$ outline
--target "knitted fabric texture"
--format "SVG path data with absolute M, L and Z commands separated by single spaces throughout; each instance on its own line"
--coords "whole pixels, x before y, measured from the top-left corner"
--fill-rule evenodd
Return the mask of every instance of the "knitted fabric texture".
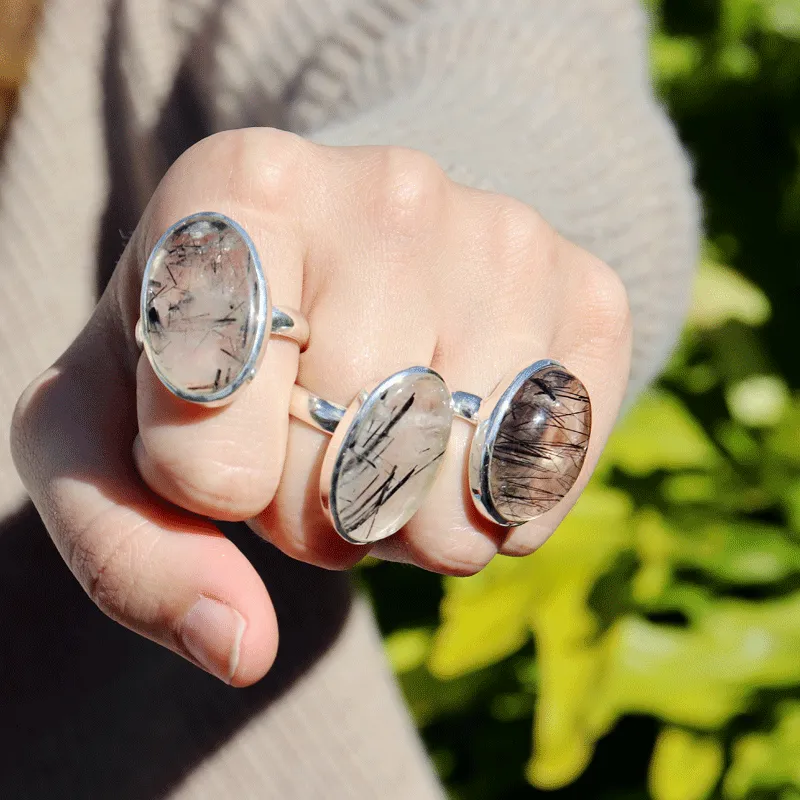
M 0 258 L 5 300 L 0 322 L 0 512 L 11 515 L 25 500 L 8 452 L 8 423 L 19 391 L 58 356 L 85 323 L 124 240 L 170 162 L 191 143 L 215 130 L 252 125 L 284 127 L 326 144 L 397 144 L 432 154 L 455 180 L 511 195 L 533 206 L 561 233 L 612 265 L 627 286 L 635 328 L 629 401 L 657 373 L 671 349 L 687 305 L 699 238 L 699 215 L 689 165 L 647 79 L 645 16 L 634 0 L 233 0 L 91 0 L 77 10 L 73 0 L 47 2 L 30 77 L 7 141 L 0 176 Z M 139 735 L 124 716 L 143 713 L 113 699 L 127 690 L 119 675 L 90 693 L 88 704 L 24 741 L 38 752 L 0 771 L 2 796 L 141 798 L 167 794 L 182 798 L 432 798 L 441 794 L 388 672 L 369 612 L 357 603 L 337 634 L 303 672 L 266 701 L 260 694 L 247 720 L 214 737 L 229 696 L 210 683 L 198 684 L 199 697 L 169 706 L 181 720 L 163 746 L 176 760 L 142 778 L 149 765 L 138 762 Z M 178 661 L 125 633 L 126 674 L 132 682 L 146 673 L 156 696 L 169 696 L 179 668 L 153 673 L 154 666 Z M 118 743 L 130 753 L 88 784 L 78 765 L 90 748 L 100 758 L 111 732 L 105 725 L 125 729 Z M 18 576 L 0 602 L 30 602 L 31 584 Z M 118 635 L 94 621 L 89 650 Z M 93 613 L 87 600 L 76 600 L 76 619 Z M 3 652 L 29 634 L 15 629 Z M 23 645 L 17 670 L 38 669 L 25 662 Z M 339 578 L 321 583 L 342 591 Z M 192 750 L 180 742 L 207 742 Z M 54 628 L 51 641 L 68 634 Z

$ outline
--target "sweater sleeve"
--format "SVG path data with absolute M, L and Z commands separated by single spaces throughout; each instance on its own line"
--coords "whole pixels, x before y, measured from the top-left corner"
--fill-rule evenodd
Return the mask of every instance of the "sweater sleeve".
M 628 401 L 655 376 L 670 353 L 685 314 L 698 250 L 699 213 L 688 161 L 665 114 L 654 97 L 647 70 L 647 18 L 635 0 L 442 0 L 426 3 L 401 0 L 359 2 L 338 23 L 303 69 L 290 95 L 289 127 L 325 144 L 399 144 L 428 152 L 458 181 L 508 194 L 533 206 L 562 234 L 601 258 L 617 271 L 628 289 L 634 323 L 634 352 Z

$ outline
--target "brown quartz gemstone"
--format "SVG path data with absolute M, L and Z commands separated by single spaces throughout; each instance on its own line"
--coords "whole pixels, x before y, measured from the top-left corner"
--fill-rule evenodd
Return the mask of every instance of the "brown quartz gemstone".
M 519 525 L 544 513 L 556 505 L 573 486 L 583 465 L 591 430 L 591 406 L 587 391 L 581 381 L 561 366 L 550 365 L 535 372 L 525 379 L 514 395 L 500 422 L 492 448 L 488 468 L 489 498 L 495 512 L 509 524 Z

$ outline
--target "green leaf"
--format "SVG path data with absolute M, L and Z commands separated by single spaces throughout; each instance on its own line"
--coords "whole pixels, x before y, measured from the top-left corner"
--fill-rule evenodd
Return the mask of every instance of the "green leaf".
M 741 40 L 750 34 L 753 29 L 763 25 L 763 10 L 764 0 L 724 0 L 721 4 L 722 17 L 721 22 L 721 32 L 727 41 Z
M 525 571 L 519 569 L 519 563 L 509 559 L 496 558 L 481 574 L 468 578 L 451 578 L 446 581 L 446 595 L 441 608 L 442 625 L 437 632 L 428 664 L 432 673 L 439 678 L 450 678 L 468 673 L 499 661 L 522 647 L 530 636 L 526 623 L 526 614 L 531 592 Z
M 785 414 L 778 424 L 769 433 L 766 439 L 766 446 L 770 453 L 778 458 L 788 466 L 795 468 L 800 468 L 800 395 L 795 395 Z
M 721 75 L 728 78 L 743 80 L 748 80 L 756 77 L 759 71 L 760 63 L 757 53 L 750 47 L 742 42 L 733 42 L 724 46 L 717 55 L 718 68 Z
M 421 727 L 449 715 L 458 713 L 471 703 L 492 684 L 492 677 L 489 670 L 483 670 L 453 679 L 441 680 L 432 675 L 425 667 L 417 667 L 398 676 L 404 696 L 417 725 Z
M 732 749 L 731 765 L 724 783 L 724 796 L 730 800 L 748 800 L 752 795 L 765 796 L 780 789 L 790 789 L 796 793 L 800 791 L 800 701 L 788 700 L 778 704 L 775 709 L 776 722 L 770 731 L 753 733 L 740 737 Z
M 650 770 L 650 787 L 653 800 L 703 800 L 710 797 L 722 773 L 725 758 L 724 749 L 720 742 L 709 736 L 699 735 L 681 728 L 667 727 L 661 733 L 657 742 Z
M 446 595 L 442 605 L 442 625 L 435 635 L 429 666 L 436 679 L 477 674 L 475 670 L 504 658 L 520 648 L 534 632 L 539 658 L 539 692 L 535 731 L 536 749 L 527 774 L 539 786 L 560 786 L 572 781 L 585 767 L 591 757 L 596 737 L 582 726 L 588 696 L 591 692 L 596 663 L 593 641 L 599 623 L 589 604 L 589 595 L 598 579 L 606 572 L 622 548 L 630 544 L 631 500 L 625 493 L 596 486 L 588 489 L 554 535 L 535 555 L 527 559 L 496 558 L 481 574 L 466 579 L 448 579 L 445 584 Z
M 673 395 L 665 391 L 655 389 L 645 394 L 617 427 L 607 445 L 604 460 L 617 466 L 631 475 L 646 475 L 660 469 L 669 470 L 711 468 L 720 463 L 720 454 L 708 436 L 682 403 Z
M 722 327 L 705 332 L 704 341 L 711 351 L 714 370 L 727 386 L 732 386 L 753 376 L 772 375 L 775 371 L 763 339 L 759 331 L 737 320 L 728 320 Z
M 709 254 L 702 259 L 695 281 L 692 305 L 689 318 L 690 324 L 702 329 L 716 328 L 730 320 L 736 320 L 751 326 L 759 326 L 768 321 L 771 311 L 769 301 L 766 296 L 758 287 L 731 268 L 714 260 Z
M 692 37 L 672 37 L 657 33 L 652 37 L 650 54 L 653 73 L 657 80 L 669 82 L 685 78 L 696 70 L 701 60 L 701 50 L 700 43 Z
M 800 477 L 797 480 L 793 481 L 785 491 L 783 495 L 783 503 L 787 516 L 790 530 L 796 535 L 800 535 Z
M 594 689 L 595 704 L 590 719 L 592 726 L 605 730 L 624 713 L 650 714 L 677 725 L 710 731 L 718 730 L 749 708 L 757 696 L 766 689 L 777 690 L 800 684 L 800 625 L 800 593 L 756 603 L 734 599 L 709 597 L 702 609 L 695 609 L 689 627 L 663 625 L 631 615 L 620 619 L 604 639 L 602 680 Z
M 765 19 L 769 29 L 789 39 L 800 41 L 800 4 L 795 0 L 765 0 Z
M 432 635 L 431 631 L 426 628 L 399 629 L 385 638 L 384 645 L 388 658 L 396 674 L 402 674 L 417 668 L 423 664 L 429 652 Z
M 670 525 L 666 519 L 654 509 L 646 509 L 638 515 L 636 527 L 638 551 L 644 569 L 655 565 L 671 572 L 682 569 L 689 569 L 722 584 L 745 586 L 767 585 L 781 581 L 793 575 L 800 575 L 800 547 L 786 535 L 782 528 L 762 523 L 734 520 L 722 520 L 710 524 L 685 527 Z
M 596 645 L 599 621 L 590 605 L 590 596 L 595 586 L 614 564 L 620 553 L 630 547 L 632 504 L 629 497 L 622 492 L 596 488 L 587 491 L 556 533 L 528 564 L 531 581 L 537 588 L 528 611 L 529 623 L 535 635 L 539 667 L 539 686 L 534 727 L 534 752 L 527 769 L 528 780 L 541 788 L 552 789 L 568 784 L 583 771 L 591 758 L 595 744 L 601 733 L 587 724 L 587 711 L 596 688 L 601 663 Z
M 754 375 L 729 386 L 725 392 L 726 400 L 732 418 L 750 427 L 768 427 L 776 425 L 781 419 L 789 404 L 789 391 L 784 380 L 777 375 Z

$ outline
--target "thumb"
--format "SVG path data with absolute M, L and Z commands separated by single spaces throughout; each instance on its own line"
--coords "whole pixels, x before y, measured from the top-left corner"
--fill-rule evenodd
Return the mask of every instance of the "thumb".
M 129 628 L 169 648 L 235 686 L 249 685 L 263 676 L 273 662 L 277 648 L 277 621 L 267 590 L 249 561 L 212 523 L 163 501 L 144 485 L 133 464 L 132 447 L 136 434 L 136 366 L 139 356 L 133 334 L 137 289 L 141 274 L 140 253 L 146 215 L 124 252 L 108 287 L 86 327 L 60 359 L 27 388 L 17 404 L 12 425 L 12 451 L 17 468 L 53 540 L 73 573 L 100 609 Z

